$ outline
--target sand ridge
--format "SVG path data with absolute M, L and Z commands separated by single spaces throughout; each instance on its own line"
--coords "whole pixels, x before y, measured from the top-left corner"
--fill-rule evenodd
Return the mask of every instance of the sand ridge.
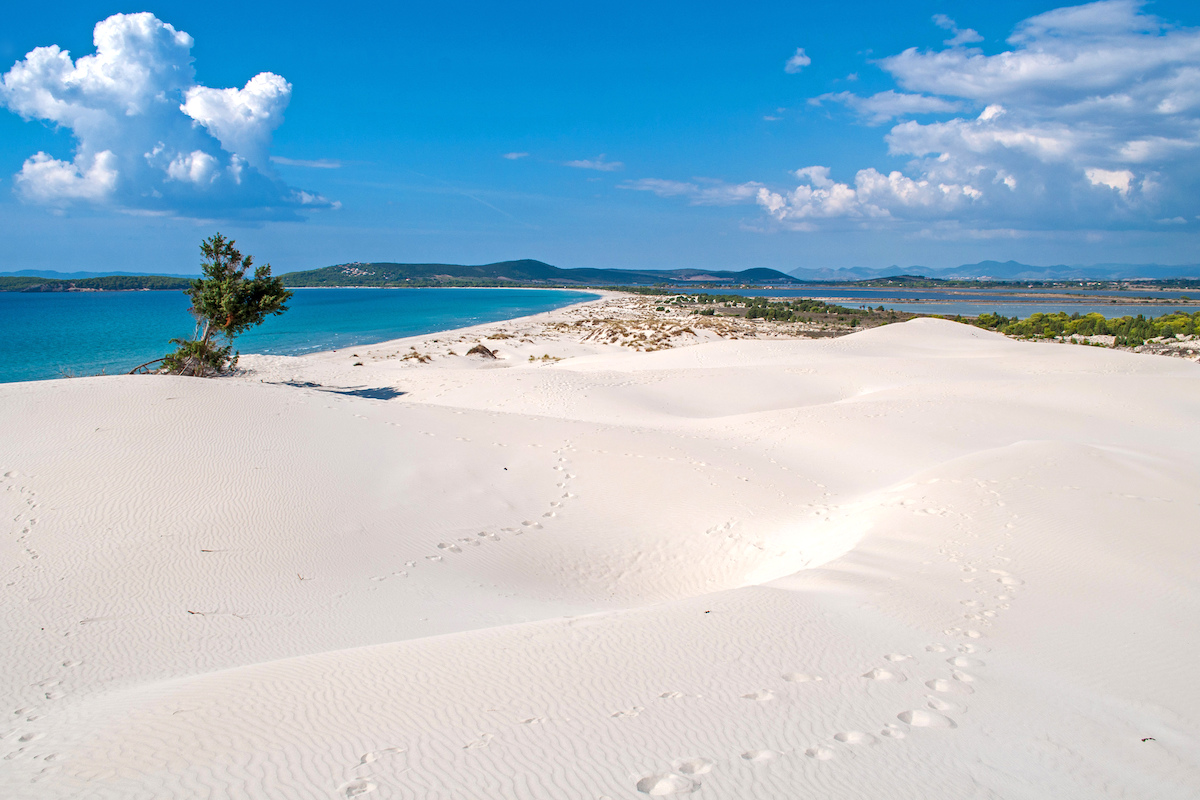
M 131 376 L 1 386 L 0 491 L 6 564 L 3 758 L 0 788 L 9 797 L 636 797 L 694 793 L 698 797 L 1189 797 L 1200 779 L 1200 697 L 1186 669 L 1199 645 L 1187 632 L 1197 613 L 1200 512 L 1200 374 L 1193 363 L 1087 348 L 1036 346 L 941 320 L 920 320 L 822 341 L 708 333 L 665 349 L 601 340 L 559 325 L 595 312 L 636 316 L 637 306 L 611 300 L 528 319 L 301 359 L 246 357 L 241 378 L 217 381 Z M 496 361 L 463 354 L 478 341 L 501 351 Z

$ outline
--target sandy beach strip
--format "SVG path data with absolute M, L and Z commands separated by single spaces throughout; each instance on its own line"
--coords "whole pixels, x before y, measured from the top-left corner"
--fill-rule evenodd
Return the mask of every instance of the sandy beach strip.
M 519 320 L 298 358 L 244 356 L 238 378 L 106 377 L 0 385 L 0 522 L 5 528 L 0 796 L 15 798 L 628 798 L 690 794 L 702 798 L 1194 797 L 1200 782 L 1200 695 L 1190 666 L 1200 654 L 1200 369 L 1194 362 L 1086 347 L 1044 347 L 947 321 L 924 318 L 835 338 L 799 338 L 804 330 L 648 313 L 645 298 L 611 297 Z

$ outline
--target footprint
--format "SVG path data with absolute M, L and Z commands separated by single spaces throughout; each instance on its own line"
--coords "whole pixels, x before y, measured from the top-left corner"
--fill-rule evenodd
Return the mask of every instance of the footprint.
M 935 711 L 946 712 L 965 713 L 968 707 L 931 695 L 927 695 L 927 707 Z
M 1024 581 L 1015 577 L 1005 576 L 997 579 L 997 582 L 1007 586 L 1019 586 L 1024 585 Z
M 784 681 L 799 683 L 814 682 L 818 682 L 823 680 L 821 676 L 816 676 L 804 673 L 792 672 L 781 675 Z
M 343 785 L 339 790 L 344 797 L 357 797 L 372 792 L 377 788 L 375 784 L 365 779 L 357 779 L 349 782 Z
M 942 728 L 947 729 L 956 728 L 957 724 L 950 718 L 942 714 L 928 710 L 908 710 L 898 714 L 898 719 L 913 727 Z
M 358 766 L 362 766 L 373 763 L 382 757 L 402 753 L 406 751 L 402 748 L 392 747 L 366 753 L 362 755 Z
M 970 686 L 959 681 L 944 679 L 934 679 L 926 682 L 925 685 L 929 688 L 938 692 L 954 694 L 974 694 L 974 689 Z
M 636 787 L 639 792 L 653 796 L 661 796 L 692 793 L 700 789 L 700 783 L 678 773 L 663 773 L 644 777 L 636 783 Z
M 676 691 L 669 691 L 660 694 L 659 697 L 663 699 L 676 699 L 684 697 L 684 693 Z
M 740 696 L 745 699 L 763 702 L 769 701 L 775 699 L 774 692 L 764 689 L 742 695 Z
M 443 557 L 439 555 L 433 555 L 429 556 L 426 556 L 426 559 L 430 561 L 437 562 L 442 561 Z
M 836 755 L 833 749 L 823 746 L 818 746 L 806 749 L 804 754 L 810 758 L 821 761 L 827 761 L 833 759 Z
M 712 761 L 702 758 L 691 758 L 677 761 L 673 763 L 673 767 L 676 772 L 685 775 L 700 775 L 710 773 L 714 765 Z
M 952 670 L 952 678 L 957 681 L 968 683 L 974 682 L 976 679 L 975 677 L 959 670 Z
M 494 738 L 494 735 L 489 733 L 481 734 L 481 738 L 463 745 L 463 749 L 477 749 L 487 747 L 492 739 Z
M 958 645 L 956 649 L 961 653 L 970 654 L 974 654 L 982 652 L 985 652 L 989 649 L 983 646 L 969 643 L 965 643 Z
M 776 751 L 768 749 L 761 749 L 759 750 L 750 750 L 742 753 L 740 758 L 755 763 L 765 763 L 773 761 L 778 758 L 780 754 Z
M 947 647 L 939 643 L 935 643 L 926 646 L 926 651 L 940 653 L 947 652 Z
M 545 722 L 544 718 L 538 717 L 532 717 L 526 719 L 520 720 L 521 724 L 541 724 Z
M 856 731 L 849 731 L 836 733 L 833 738 L 837 741 L 847 744 L 871 744 L 877 741 L 875 737 L 867 733 Z
M 880 733 L 880 735 L 886 737 L 894 739 L 900 739 L 905 738 L 906 734 L 904 732 L 899 726 L 892 723 L 886 723 Z
M 875 668 L 860 676 L 867 679 L 881 681 L 903 682 L 908 679 L 901 674 L 879 668 Z
M 437 545 L 438 549 L 446 550 L 450 552 L 458 553 L 462 552 L 461 548 L 454 544 L 450 543 L 442 542 Z
M 884 659 L 885 659 L 891 662 L 898 662 L 912 660 L 914 656 L 903 654 L 892 653 L 884 655 Z
M 615 718 L 627 718 L 636 717 L 645 708 L 636 706 L 631 709 L 617 711 L 610 714 L 610 717 Z

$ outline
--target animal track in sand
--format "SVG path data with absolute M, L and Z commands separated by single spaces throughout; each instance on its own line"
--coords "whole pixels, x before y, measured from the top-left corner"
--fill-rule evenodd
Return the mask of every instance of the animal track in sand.
M 817 746 L 805 750 L 805 755 L 810 758 L 821 761 L 827 761 L 835 758 L 836 754 L 833 749 L 823 746 Z
M 652 796 L 662 796 L 691 793 L 696 791 L 701 787 L 699 782 L 680 774 L 674 773 L 663 773 L 646 776 L 639 780 L 636 785 L 637 791 Z
M 902 674 L 879 668 L 874 668 L 861 676 L 862 677 L 871 680 L 882 681 L 903 682 L 908 679 Z
M 940 643 L 934 643 L 926 646 L 926 652 L 931 652 L 942 653 L 947 652 L 948 648 Z
M 837 741 L 847 744 L 871 744 L 877 741 L 875 737 L 868 733 L 857 731 L 847 731 L 834 734 L 833 738 Z
M 545 719 L 540 717 L 531 717 L 520 721 L 520 724 L 532 725 L 535 724 L 541 724 L 545 722 Z
M 949 729 L 958 727 L 955 721 L 948 717 L 935 711 L 918 709 L 905 711 L 898 714 L 898 719 L 911 726 L 916 727 Z
M 741 695 L 741 698 L 755 701 L 764 702 L 775 699 L 774 692 L 764 689 Z
M 714 763 L 708 759 L 700 758 L 688 758 L 673 762 L 673 769 L 678 773 L 689 776 L 706 774 L 712 771 Z
M 777 751 L 766 749 L 757 749 L 743 752 L 740 758 L 755 763 L 767 763 L 775 760 L 781 755 Z
M 660 694 L 659 697 L 663 699 L 676 699 L 684 697 L 684 693 L 677 691 L 668 691 Z
M 899 726 L 892 723 L 885 723 L 884 728 L 880 731 L 880 735 L 886 737 L 894 739 L 903 739 L 906 735 L 902 729 Z
M 460 553 L 462 552 L 461 548 L 456 545 L 452 543 L 442 542 L 437 545 L 438 549 L 445 550 L 455 553 Z
M 617 711 L 610 714 L 610 718 L 629 718 L 638 716 L 644 709 L 643 707 L 636 706 L 631 709 Z
M 903 654 L 891 653 L 883 656 L 885 660 L 892 662 L 898 662 L 912 660 L 914 656 Z
M 783 680 L 795 683 L 818 682 L 823 681 L 823 677 L 797 672 L 790 672 L 782 675 Z

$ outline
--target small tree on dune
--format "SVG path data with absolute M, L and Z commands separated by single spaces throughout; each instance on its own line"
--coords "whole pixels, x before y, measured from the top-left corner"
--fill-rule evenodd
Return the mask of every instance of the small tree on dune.
M 200 243 L 204 259 L 201 278 L 194 280 L 185 292 L 193 300 L 189 310 L 198 322 L 192 339 L 171 339 L 178 349 L 163 359 L 163 371 L 169 374 L 206 377 L 226 373 L 236 366 L 238 353 L 231 353 L 234 336 L 262 323 L 268 315 L 282 314 L 292 293 L 285 288 L 280 278 L 272 277 L 270 265 L 257 267 L 250 279 L 245 276 L 252 266 L 252 256 L 244 256 L 234 247 L 235 243 L 218 233 Z M 224 338 L 223 347 L 216 343 Z

